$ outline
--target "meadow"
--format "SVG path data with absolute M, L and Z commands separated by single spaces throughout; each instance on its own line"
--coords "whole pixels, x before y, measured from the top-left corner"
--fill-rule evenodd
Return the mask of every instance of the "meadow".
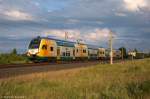
M 14 64 L 27 63 L 29 62 L 28 58 L 26 56 L 15 54 L 9 53 L 5 53 L 7 54 L 0 54 L 0 64 Z
M 9 97 L 13 98 L 13 97 L 29 99 L 150 99 L 150 59 L 146 59 L 142 60 L 128 61 L 124 63 L 116 63 L 112 65 L 106 64 L 100 64 L 95 66 L 83 68 L 79 68 L 66 70 L 52 71 L 50 72 L 36 73 L 25 75 L 15 77 L 6 79 L 1 79 L 0 82 L 0 98 L 5 98 Z

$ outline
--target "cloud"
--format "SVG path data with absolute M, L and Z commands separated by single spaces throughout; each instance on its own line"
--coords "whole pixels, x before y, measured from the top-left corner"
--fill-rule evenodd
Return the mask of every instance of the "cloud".
M 125 6 L 125 8 L 129 10 L 130 11 L 139 11 L 141 7 L 142 8 L 148 6 L 146 0 L 124 0 Z
M 41 4 L 38 2 L 33 3 L 37 6 L 39 6 Z
M 69 19 L 67 20 L 69 24 L 79 23 L 80 21 L 81 20 L 73 19 Z
M 30 14 L 17 10 L 10 10 L 2 12 L 3 16 L 4 14 L 8 19 L 13 20 L 33 20 L 33 18 Z
M 80 39 L 81 35 L 80 31 L 72 29 L 64 29 L 60 30 L 56 29 L 49 29 L 51 30 L 47 30 L 43 32 L 44 33 L 40 35 L 45 36 L 49 36 L 55 38 L 65 39 L 65 34 L 66 32 L 69 40 L 77 41 L 75 40 Z
M 56 38 L 65 39 L 65 32 L 67 33 L 68 39 L 68 40 L 75 41 L 78 39 L 82 39 L 83 41 L 92 43 L 95 42 L 104 41 L 104 43 L 106 39 L 107 40 L 109 36 L 110 30 L 106 28 L 101 29 L 97 28 L 89 31 L 88 30 L 86 31 L 84 31 L 84 33 L 81 31 L 73 29 L 62 29 L 64 30 L 53 29 L 44 31 L 42 35 L 45 36 L 49 36 L 53 38 Z
M 109 35 L 110 31 L 108 28 L 100 29 L 97 28 L 95 29 L 91 32 L 87 33 L 83 36 L 85 40 L 86 39 L 87 41 L 94 42 L 103 41 L 107 39 Z
M 117 16 L 123 17 L 127 16 L 125 13 L 117 12 L 114 14 Z

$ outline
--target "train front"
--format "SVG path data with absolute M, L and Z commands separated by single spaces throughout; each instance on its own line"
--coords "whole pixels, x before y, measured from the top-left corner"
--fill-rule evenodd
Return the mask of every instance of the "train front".
M 37 55 L 39 52 L 39 48 L 41 40 L 41 38 L 39 37 L 32 39 L 30 43 L 28 48 L 27 55 L 28 56 L 30 60 L 35 61 L 37 57 Z

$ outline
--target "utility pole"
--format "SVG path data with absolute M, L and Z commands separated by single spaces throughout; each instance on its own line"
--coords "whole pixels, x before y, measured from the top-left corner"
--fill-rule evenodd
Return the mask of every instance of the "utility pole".
M 113 45 L 112 47 L 113 43 L 113 35 L 111 30 L 110 32 L 109 40 L 110 46 L 110 64 L 113 64 Z
M 68 32 L 65 32 L 65 41 L 67 41 L 68 37 Z
M 69 56 L 66 54 L 68 53 L 68 49 L 66 43 L 66 42 L 68 38 L 68 32 L 65 32 L 65 41 L 64 46 L 66 47 L 65 50 L 65 56 Z
M 122 52 L 121 50 L 122 56 L 122 61 L 124 57 L 124 55 L 123 46 L 122 48 Z

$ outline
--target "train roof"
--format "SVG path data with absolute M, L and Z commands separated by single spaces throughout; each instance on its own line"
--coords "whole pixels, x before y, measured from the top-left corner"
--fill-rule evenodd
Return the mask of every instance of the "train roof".
M 58 46 L 64 46 L 71 47 L 75 47 L 73 46 L 77 43 L 75 42 L 69 41 L 57 39 L 48 37 L 41 37 L 42 39 L 46 39 L 55 40 Z
M 58 39 L 50 37 L 38 37 L 36 38 L 46 39 L 55 40 L 57 44 L 57 45 L 61 46 L 74 47 L 75 45 L 76 43 L 77 45 L 77 42 L 69 41 Z M 94 49 L 103 48 L 103 47 L 95 45 L 89 44 L 84 44 L 87 45 L 88 48 L 90 49 Z
M 95 45 L 87 44 L 88 49 L 96 49 L 101 48 L 103 47 Z
M 66 41 L 62 40 L 56 40 L 57 45 L 61 46 L 74 47 L 75 43 L 75 42 Z

